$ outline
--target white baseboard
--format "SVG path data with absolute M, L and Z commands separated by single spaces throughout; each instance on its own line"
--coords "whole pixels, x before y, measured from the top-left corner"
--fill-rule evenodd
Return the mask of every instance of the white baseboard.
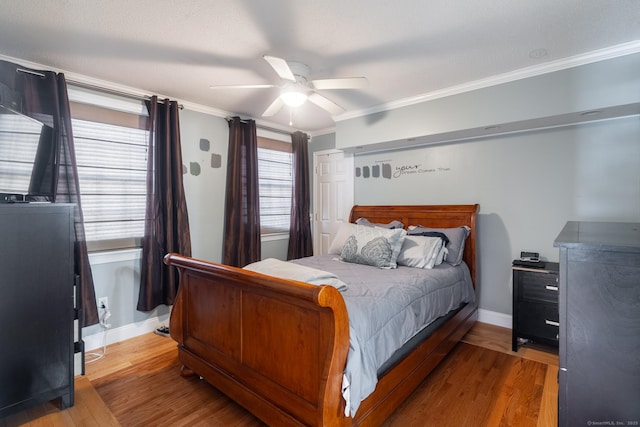
M 163 324 L 168 324 L 169 314 L 163 315 L 148 319 L 144 321 L 125 325 L 117 328 L 107 330 L 106 341 L 107 345 L 113 344 L 122 341 L 153 331 Z M 83 336 L 86 352 L 101 349 L 104 345 L 104 331 L 91 335 Z
M 491 311 L 483 309 L 478 309 L 478 321 L 481 322 L 512 329 L 512 316 L 503 313 Z
M 113 329 L 109 329 L 107 333 L 107 345 L 113 344 L 122 341 L 153 331 L 163 324 L 168 324 L 168 314 L 138 322 L 126 325 Z M 511 329 L 512 325 L 512 316 L 503 313 L 491 311 L 483 309 L 478 309 L 478 321 L 481 322 L 503 327 Z M 104 340 L 104 332 L 100 332 L 95 334 L 84 336 L 85 348 L 87 352 L 102 348 Z

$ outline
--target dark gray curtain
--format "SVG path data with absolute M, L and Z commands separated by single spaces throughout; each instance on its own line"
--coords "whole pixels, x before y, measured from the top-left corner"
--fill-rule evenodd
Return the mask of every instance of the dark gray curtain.
M 190 231 L 183 182 L 183 167 L 181 149 L 179 121 L 179 107 L 176 101 L 165 100 L 159 104 L 157 97 L 153 96 L 146 104 L 149 112 L 149 138 L 147 172 L 147 196 L 145 226 L 145 234 L 143 240 L 141 270 L 141 281 L 137 309 L 141 311 L 149 311 L 162 304 L 173 305 L 178 290 L 179 280 L 177 269 L 171 268 L 163 263 L 163 258 L 167 253 L 174 252 L 186 256 L 191 256 L 191 248 Z
M 259 261 L 261 257 L 259 190 L 256 125 L 254 120 L 243 121 L 238 117 L 233 117 L 229 122 L 229 142 L 227 174 L 225 214 L 225 228 L 223 258 L 223 263 L 233 266 L 242 267 L 252 262 Z
M 299 131 L 292 134 L 293 174 L 290 231 L 287 258 L 289 260 L 305 257 L 313 255 L 312 233 L 310 223 L 310 187 L 309 180 L 308 135 Z
M 85 236 L 71 121 L 67 91 L 66 80 L 63 74 L 49 71 L 33 70 L 5 61 L 0 61 L 0 95 L 5 103 L 13 102 L 14 109 L 47 125 L 42 131 L 30 185 L 29 192 L 42 195 L 32 197 L 34 201 L 42 200 L 57 203 L 75 203 L 75 258 L 74 269 L 80 283 L 80 291 L 83 307 L 81 321 L 81 326 L 88 326 L 98 322 L 98 314 L 91 268 L 89 262 Z

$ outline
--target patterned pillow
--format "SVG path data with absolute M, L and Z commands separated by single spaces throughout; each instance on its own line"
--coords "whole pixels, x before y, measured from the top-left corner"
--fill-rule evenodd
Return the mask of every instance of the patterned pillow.
M 356 226 L 356 224 L 345 222 L 340 225 L 340 226 L 333 240 L 332 241 L 328 250 L 328 254 L 341 254 L 342 249 L 345 243 L 348 238 L 353 232 Z
M 375 266 L 381 268 L 389 269 L 398 267 L 396 261 L 401 249 L 406 233 L 405 229 L 385 229 L 377 227 L 371 227 L 359 225 L 355 225 L 352 230 L 352 234 L 347 239 L 342 249 L 340 258 L 342 261 Z

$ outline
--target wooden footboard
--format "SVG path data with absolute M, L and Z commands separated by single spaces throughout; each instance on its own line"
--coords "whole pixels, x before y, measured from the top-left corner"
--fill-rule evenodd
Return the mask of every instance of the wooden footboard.
M 174 254 L 165 256 L 165 263 L 177 267 L 180 272 L 180 289 L 171 314 L 170 327 L 171 337 L 178 342 L 180 362 L 186 367 L 204 378 L 220 390 L 270 425 L 341 425 L 344 421 L 344 405 L 341 395 L 342 375 L 349 347 L 349 327 L 345 304 L 339 292 L 334 288 L 275 278 L 228 266 L 191 259 Z
M 169 254 L 164 262 L 179 269 L 180 287 L 170 320 L 170 335 L 178 344 L 180 360 L 187 369 L 200 376 L 269 425 L 277 426 L 300 425 L 325 426 L 378 426 L 391 414 L 437 365 L 470 328 L 477 318 L 476 306 L 468 304 L 382 377 L 371 395 L 363 401 L 354 419 L 343 415 L 345 405 L 341 392 L 342 377 L 349 348 L 349 325 L 345 303 L 339 291 L 329 286 L 319 286 L 268 276 L 242 269 Z M 464 261 L 469 265 L 474 283 L 476 270 L 475 233 L 475 216 L 479 205 L 450 206 L 354 206 L 350 221 L 366 216 L 375 223 L 400 218 L 406 225 L 417 224 L 433 227 L 450 227 L 466 225 L 472 228 L 464 254 Z
M 379 380 L 373 393 L 366 398 L 362 403 L 350 425 L 362 427 L 378 426 L 394 412 L 440 362 L 471 328 L 477 320 L 477 307 L 472 304 L 467 304 L 454 316 L 383 376 Z

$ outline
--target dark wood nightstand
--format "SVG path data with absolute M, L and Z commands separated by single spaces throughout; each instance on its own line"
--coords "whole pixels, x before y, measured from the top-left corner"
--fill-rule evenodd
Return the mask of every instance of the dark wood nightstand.
M 559 319 L 558 302 L 559 288 L 558 273 L 560 264 L 553 262 L 544 262 L 544 268 L 533 268 L 514 265 L 512 269 L 513 273 L 513 305 L 512 328 L 512 350 L 517 352 L 519 340 L 526 340 L 555 348 L 558 348 Z

